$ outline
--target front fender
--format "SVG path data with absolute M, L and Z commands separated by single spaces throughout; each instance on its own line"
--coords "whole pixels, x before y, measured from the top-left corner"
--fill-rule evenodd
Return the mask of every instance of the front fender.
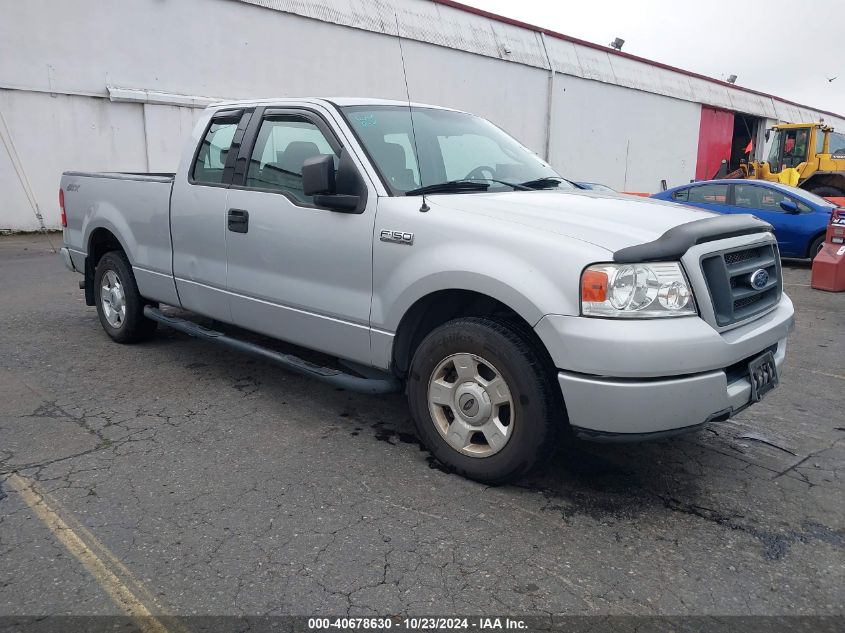
M 394 333 L 407 311 L 420 299 L 435 292 L 446 290 L 468 290 L 488 296 L 508 306 L 533 327 L 546 313 L 577 314 L 578 308 L 577 290 L 582 266 L 577 266 L 569 274 L 551 265 L 543 266 L 516 248 L 510 251 L 491 245 L 446 243 L 419 250 L 400 258 L 385 255 L 383 264 L 378 263 L 382 258 L 376 255 L 377 266 L 374 272 L 374 288 L 371 318 L 372 327 Z M 385 244 L 381 249 L 397 251 L 406 247 Z

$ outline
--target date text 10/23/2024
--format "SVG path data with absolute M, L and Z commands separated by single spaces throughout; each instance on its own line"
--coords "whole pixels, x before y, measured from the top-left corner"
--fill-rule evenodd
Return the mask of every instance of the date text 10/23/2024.
M 498 617 L 477 617 L 473 618 L 451 617 L 374 618 L 308 618 L 308 630 L 385 630 L 389 629 L 406 630 L 527 630 L 527 625 L 524 620 Z

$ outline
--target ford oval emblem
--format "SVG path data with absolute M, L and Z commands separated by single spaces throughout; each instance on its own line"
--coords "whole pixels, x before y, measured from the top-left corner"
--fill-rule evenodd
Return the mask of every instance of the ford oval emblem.
M 760 290 L 766 286 L 768 282 L 769 278 L 768 272 L 764 269 L 758 269 L 751 274 L 750 279 L 750 283 L 751 287 L 757 290 Z

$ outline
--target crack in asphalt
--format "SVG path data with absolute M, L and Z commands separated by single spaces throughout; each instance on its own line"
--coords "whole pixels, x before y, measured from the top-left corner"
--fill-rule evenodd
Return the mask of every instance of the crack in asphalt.
M 564 491 L 515 483 L 514 487 L 543 494 L 547 502 L 540 510 L 544 512 L 556 512 L 566 521 L 577 515 L 585 515 L 599 522 L 606 517 L 633 519 L 644 512 L 643 502 L 650 497 L 657 500 L 668 510 L 706 520 L 717 526 L 747 534 L 760 542 L 762 558 L 772 561 L 778 560 L 787 555 L 791 546 L 796 543 L 806 544 L 816 539 L 837 548 L 845 547 L 845 530 L 831 528 L 820 523 L 804 522 L 800 528 L 790 528 L 779 532 L 740 522 L 741 515 L 734 515 L 681 500 L 648 487 L 637 481 L 634 473 L 585 451 L 579 451 L 575 460 L 571 459 L 575 451 L 567 451 L 567 462 L 576 466 L 570 470 L 580 478 L 608 477 L 609 473 L 625 483 L 619 492 L 620 496 L 608 497 L 608 489 L 583 491 L 576 490 Z M 396 440 L 402 443 L 415 445 L 426 453 L 429 466 L 449 473 L 420 442 L 415 434 L 403 432 L 382 421 L 371 424 L 377 440 L 397 446 Z M 837 446 L 844 438 L 838 438 L 829 445 L 808 454 L 784 470 L 776 471 L 746 458 L 731 454 L 730 457 L 747 465 L 770 470 L 776 479 L 796 470 L 808 461 Z M 692 442 L 696 447 L 724 455 L 729 455 L 712 447 Z M 796 473 L 809 486 L 816 486 L 800 473 Z M 355 417 L 354 413 L 345 412 L 340 417 Z M 711 429 L 714 435 L 723 439 L 716 429 Z M 556 499 L 563 500 L 564 504 L 552 503 Z M 740 434 L 734 439 L 745 439 Z M 728 448 L 735 448 L 731 443 Z
M 740 517 L 727 515 L 717 510 L 682 502 L 676 499 L 668 497 L 663 497 L 664 506 L 672 511 L 700 518 L 731 530 L 743 532 L 757 539 L 763 547 L 762 554 L 765 559 L 773 561 L 783 558 L 788 552 L 791 545 L 797 542 L 806 544 L 814 540 L 819 540 L 837 548 L 845 548 L 845 530 L 836 530 L 818 523 L 808 522 L 802 523 L 801 529 L 789 529 L 782 532 L 775 532 L 736 521 Z
M 69 602 L 50 590 L 51 604 L 74 604 L 74 596 L 84 594 L 84 576 L 62 563 L 61 552 L 29 529 L 27 512 L 8 501 L 2 475 L 22 471 L 55 493 L 144 578 L 155 578 L 157 596 L 184 612 L 195 608 L 235 614 L 284 613 L 305 604 L 309 610 L 354 615 L 443 611 L 655 614 L 677 612 L 835 611 L 845 531 L 839 527 L 845 427 L 815 421 L 823 406 L 798 407 L 821 393 L 824 384 L 793 402 L 785 389 L 777 408 L 768 402 L 729 423 L 714 423 L 701 435 L 631 448 L 576 444 L 559 452 L 546 469 L 515 486 L 487 487 L 452 476 L 418 443 L 406 408 L 399 398 L 371 398 L 327 389 L 264 364 L 164 334 L 146 344 L 115 351 L 92 315 L 76 318 L 79 305 L 38 305 L 26 313 L 14 303 L 1 305 L 15 348 L 0 342 L 0 367 L 15 372 L 8 393 L 26 378 L 40 400 L 21 399 L 21 414 L 3 417 L 1 434 L 19 442 L 0 448 L 0 558 L 0 608 L 10 596 L 40 606 L 32 583 L 71 582 Z M 738 435 L 754 429 L 788 443 L 800 456 L 791 458 L 762 444 L 744 445 Z M 47 335 L 35 345 L 27 331 L 35 319 Z

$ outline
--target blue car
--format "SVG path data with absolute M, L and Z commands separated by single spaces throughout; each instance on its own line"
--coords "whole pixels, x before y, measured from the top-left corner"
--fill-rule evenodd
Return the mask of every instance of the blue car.
M 794 258 L 813 258 L 821 248 L 832 211 L 837 205 L 810 192 L 781 184 L 762 181 L 734 179 L 725 179 L 697 182 L 669 189 L 650 197 L 696 207 L 722 214 L 748 213 L 768 222 L 774 227 L 781 255 Z

